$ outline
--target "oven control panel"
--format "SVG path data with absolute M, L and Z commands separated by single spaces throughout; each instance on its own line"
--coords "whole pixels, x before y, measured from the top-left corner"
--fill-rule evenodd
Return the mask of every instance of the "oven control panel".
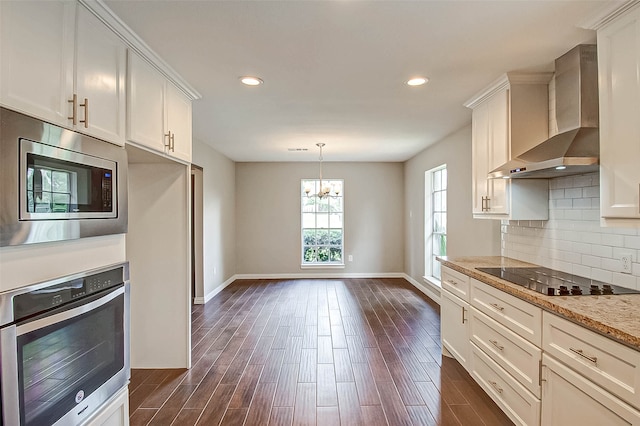
M 90 275 L 39 288 L 14 296 L 13 300 L 14 320 L 16 321 L 63 305 L 92 295 L 115 286 L 120 285 L 124 282 L 123 266 L 113 269 Z

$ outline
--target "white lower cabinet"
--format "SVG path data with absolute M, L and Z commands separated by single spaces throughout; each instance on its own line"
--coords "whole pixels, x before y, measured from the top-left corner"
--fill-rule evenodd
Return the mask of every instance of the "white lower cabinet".
M 443 278 L 449 282 L 443 283 L 441 302 L 441 332 L 443 348 L 452 354 L 514 423 L 520 425 L 597 426 L 640 425 L 640 352 L 552 313 L 494 287 L 460 273 L 443 268 Z M 468 297 L 468 303 L 460 297 Z
M 541 349 L 527 341 L 482 313 L 474 307 L 471 308 L 470 331 L 471 341 L 507 372 L 517 380 L 530 392 L 540 399 L 540 373 Z
M 448 292 L 449 291 L 442 291 L 441 298 L 441 333 L 442 345 L 459 361 L 462 366 L 468 369 L 469 351 L 469 329 L 468 324 L 469 308 L 469 304 Z
M 572 425 L 593 426 L 640 425 L 640 412 L 566 366 L 547 354 L 543 354 L 542 418 L 542 425 L 547 426 L 557 425 L 562 426 Z
M 128 386 L 117 393 L 106 405 L 102 410 L 88 420 L 85 426 L 129 426 L 129 401 Z
M 514 423 L 518 425 L 540 425 L 540 399 L 535 396 L 523 386 L 479 348 L 475 344 L 471 344 L 471 374 L 478 383 Z

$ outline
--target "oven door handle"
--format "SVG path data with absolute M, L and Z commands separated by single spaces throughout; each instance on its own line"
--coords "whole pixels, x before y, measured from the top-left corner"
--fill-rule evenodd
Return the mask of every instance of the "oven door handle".
M 100 298 L 88 303 L 69 310 L 48 316 L 29 322 L 22 324 L 16 326 L 16 335 L 19 336 L 48 326 L 54 324 L 82 315 L 108 303 L 119 296 L 125 294 L 125 286 L 121 286 Z

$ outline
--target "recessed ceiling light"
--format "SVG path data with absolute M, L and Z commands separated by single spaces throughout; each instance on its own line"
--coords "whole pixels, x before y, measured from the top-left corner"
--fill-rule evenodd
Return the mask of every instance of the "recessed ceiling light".
M 248 76 L 244 76 L 239 78 L 242 83 L 246 85 L 252 86 L 256 86 L 262 84 L 263 84 L 263 80 L 257 77 Z
M 416 77 L 409 80 L 408 80 L 406 84 L 410 86 L 418 86 L 423 85 L 428 82 L 428 78 L 422 77 Z

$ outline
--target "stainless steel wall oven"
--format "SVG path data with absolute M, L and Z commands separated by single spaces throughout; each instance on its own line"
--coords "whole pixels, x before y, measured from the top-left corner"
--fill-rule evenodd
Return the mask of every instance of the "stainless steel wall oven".
M 4 426 L 31 425 L 81 425 L 114 395 L 127 385 L 130 375 L 129 348 L 129 263 L 122 263 L 18 289 L 0 294 L 0 424 Z
M 6 246 L 72 239 L 99 235 L 123 233 L 127 231 L 127 157 L 124 148 L 26 116 L 4 108 L 0 108 L 0 246 Z

